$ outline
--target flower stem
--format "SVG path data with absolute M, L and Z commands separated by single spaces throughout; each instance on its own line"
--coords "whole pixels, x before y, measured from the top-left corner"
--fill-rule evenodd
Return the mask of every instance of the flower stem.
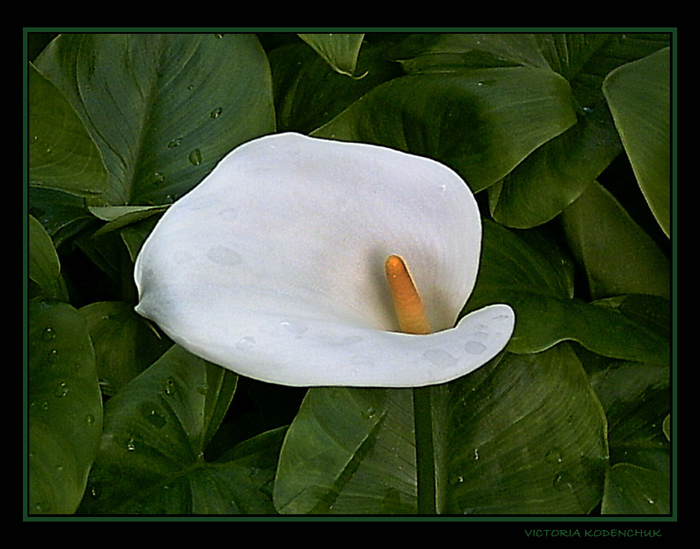
M 413 389 L 415 440 L 417 467 L 417 513 L 423 515 L 432 515 L 436 513 L 436 481 L 431 398 L 431 386 L 426 387 L 418 387 Z

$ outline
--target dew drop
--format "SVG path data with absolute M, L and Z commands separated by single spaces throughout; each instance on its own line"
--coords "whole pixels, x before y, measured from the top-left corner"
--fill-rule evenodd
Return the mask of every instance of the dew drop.
M 58 398 L 62 398 L 66 396 L 69 392 L 69 389 L 66 382 L 61 382 L 58 386 L 54 392 L 54 396 Z
M 208 395 L 209 387 L 207 383 L 202 383 L 198 385 L 196 389 L 199 394 L 203 396 L 204 396 Z
M 218 118 L 221 114 L 223 109 L 221 107 L 214 110 L 210 113 L 210 117 L 215 119 Z
M 300 336 L 308 330 L 308 326 L 301 322 L 293 321 L 282 321 L 281 324 L 282 327 L 285 331 L 298 337 Z
M 573 490 L 573 485 L 568 475 L 564 474 L 557 474 L 553 481 L 553 486 L 556 490 L 560 491 Z
M 174 139 L 167 144 L 167 148 L 173 148 L 178 147 L 181 143 L 183 139 L 182 137 L 177 137 L 179 138 Z
M 165 384 L 164 391 L 166 395 L 170 396 L 174 394 L 176 385 L 175 380 L 171 378 L 167 378 L 169 379 L 166 379 Z
M 147 421 L 153 426 L 159 429 L 163 427 L 166 423 L 166 418 L 155 410 L 153 409 L 146 409 L 144 414 Z
M 376 415 L 376 411 L 372 406 L 365 411 L 362 414 L 365 419 L 373 419 Z
M 482 343 L 478 341 L 469 341 L 465 343 L 464 348 L 465 352 L 472 354 L 480 354 L 485 351 L 487 347 Z
M 136 446 L 133 438 L 131 438 L 127 441 L 126 446 L 126 450 L 130 452 L 136 451 L 135 450 Z
M 480 457 L 478 448 L 475 448 L 474 450 L 474 454 L 473 456 L 474 460 L 479 460 Z
M 90 487 L 88 492 L 90 497 L 93 499 L 98 499 L 101 497 L 102 493 L 102 485 L 99 483 L 93 483 Z
M 96 421 L 96 419 L 94 415 L 90 414 L 88 414 L 85 419 L 86 423 L 89 425 L 94 425 Z
M 434 365 L 440 367 L 446 368 L 450 367 L 455 364 L 456 360 L 454 356 L 447 352 L 439 349 L 428 349 L 423 353 L 423 357 L 428 361 Z
M 235 266 L 241 263 L 241 257 L 237 252 L 224 246 L 217 246 L 210 249 L 207 253 L 207 258 L 215 263 L 226 266 Z
M 51 341 L 56 338 L 56 333 L 54 329 L 50 327 L 46 327 L 42 334 L 42 339 L 47 342 Z
M 554 448 L 547 452 L 545 456 L 545 460 L 549 463 L 555 464 L 559 464 L 563 462 L 563 457 L 561 452 L 558 448 Z
M 255 338 L 251 337 L 243 337 L 236 343 L 236 348 L 240 350 L 249 350 L 254 348 L 256 344 Z
M 196 166 L 200 165 L 202 161 L 202 154 L 200 150 L 201 149 L 196 148 L 190 153 L 188 158 L 189 158 L 190 163 Z

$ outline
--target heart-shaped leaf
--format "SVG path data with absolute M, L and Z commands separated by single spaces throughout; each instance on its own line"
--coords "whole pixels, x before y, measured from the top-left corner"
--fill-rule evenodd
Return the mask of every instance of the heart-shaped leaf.
M 85 490 L 88 475 L 97 451 L 102 424 L 102 403 L 95 366 L 95 357 L 85 321 L 78 311 L 68 304 L 34 300 L 29 303 L 28 403 L 29 451 L 29 512 L 40 514 L 71 514 L 76 510 Z
M 641 59 L 625 65 L 610 73 L 604 82 L 603 89 L 625 148 L 641 189 L 657 221 L 667 236 L 670 234 L 671 184 L 671 119 L 670 90 L 671 64 L 670 49 L 666 48 Z
M 362 33 L 322 33 L 310 34 L 300 33 L 299 37 L 313 48 L 333 69 L 341 74 L 352 76 L 356 76 L 355 71 L 357 60 L 364 36 Z
M 55 85 L 37 71 L 34 65 L 30 64 L 28 69 L 29 157 L 29 174 L 30 186 L 55 189 L 79 196 L 90 197 L 100 193 L 106 189 L 107 173 L 99 151 L 83 123 L 71 105 Z
M 227 411 L 238 379 L 233 373 L 205 362 L 175 345 L 149 368 L 131 382 L 107 403 L 105 410 L 105 426 L 94 470 L 90 478 L 89 493 L 80 508 L 80 513 L 120 513 L 124 514 L 175 513 L 239 513 L 226 471 L 230 464 L 210 464 L 204 458 L 205 450 Z
M 317 136 L 342 140 L 370 142 L 430 157 L 445 163 L 462 175 L 474 192 L 487 188 L 508 173 L 527 156 L 544 143 L 562 133 L 576 122 L 568 82 L 552 71 L 523 67 L 475 70 L 463 75 L 426 75 L 397 78 L 375 88 L 334 119 L 313 133 Z
M 240 143 L 273 130 L 274 124 L 269 66 L 257 38 L 251 34 L 65 34 L 52 41 L 35 62 L 39 70 L 63 92 L 86 126 L 100 149 L 109 173 L 108 189 L 100 196 L 100 204 L 110 206 L 167 204 L 190 189 L 207 174 L 223 155 Z

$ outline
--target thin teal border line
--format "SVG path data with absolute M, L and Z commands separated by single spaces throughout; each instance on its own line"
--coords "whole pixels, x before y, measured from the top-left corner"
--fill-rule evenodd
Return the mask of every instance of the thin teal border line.
M 662 516 L 654 515 L 570 515 L 437 516 L 317 516 L 185 516 L 179 515 L 170 517 L 42 515 L 28 515 L 28 441 L 23 440 L 23 520 L 33 522 L 87 522 L 122 521 L 151 522 L 174 520 L 180 522 L 492 522 L 543 523 L 547 522 L 592 523 L 672 523 L 678 520 L 678 375 L 677 367 L 678 345 L 678 240 L 678 198 L 677 194 L 678 164 L 677 100 L 678 74 L 677 52 L 678 46 L 678 27 L 425 27 L 282 27 L 105 27 L 96 29 L 84 27 L 23 27 L 23 104 L 22 125 L 23 143 L 22 147 L 23 161 L 22 210 L 24 216 L 23 227 L 23 278 L 22 282 L 23 362 L 22 376 L 23 390 L 23 432 L 25 437 L 28 429 L 27 398 L 28 374 L 27 368 L 28 282 L 28 121 L 27 107 L 28 51 L 28 33 L 93 32 L 98 33 L 121 32 L 135 32 L 139 33 L 160 32 L 174 33 L 219 32 L 267 33 L 274 32 L 403 32 L 467 33 L 472 32 L 590 32 L 633 33 L 646 32 L 671 34 L 671 187 L 672 308 L 671 417 L 671 514 Z

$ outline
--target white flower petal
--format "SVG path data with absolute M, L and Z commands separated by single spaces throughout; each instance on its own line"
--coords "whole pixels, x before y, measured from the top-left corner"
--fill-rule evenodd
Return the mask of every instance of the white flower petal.
M 173 340 L 199 356 L 252 378 L 290 385 L 415 386 L 448 381 L 475 369 L 503 349 L 512 333 L 514 318 L 511 308 L 499 304 L 471 313 L 452 328 L 475 283 L 480 252 L 481 224 L 475 200 L 465 183 L 452 171 L 437 162 L 377 146 L 321 140 L 294 134 L 279 134 L 251 141 L 230 153 L 207 178 L 166 212 L 137 257 L 135 277 L 141 300 L 136 311 L 157 323 Z M 416 336 L 399 333 L 384 273 L 384 261 L 390 253 L 404 256 L 422 296 L 435 334 Z

